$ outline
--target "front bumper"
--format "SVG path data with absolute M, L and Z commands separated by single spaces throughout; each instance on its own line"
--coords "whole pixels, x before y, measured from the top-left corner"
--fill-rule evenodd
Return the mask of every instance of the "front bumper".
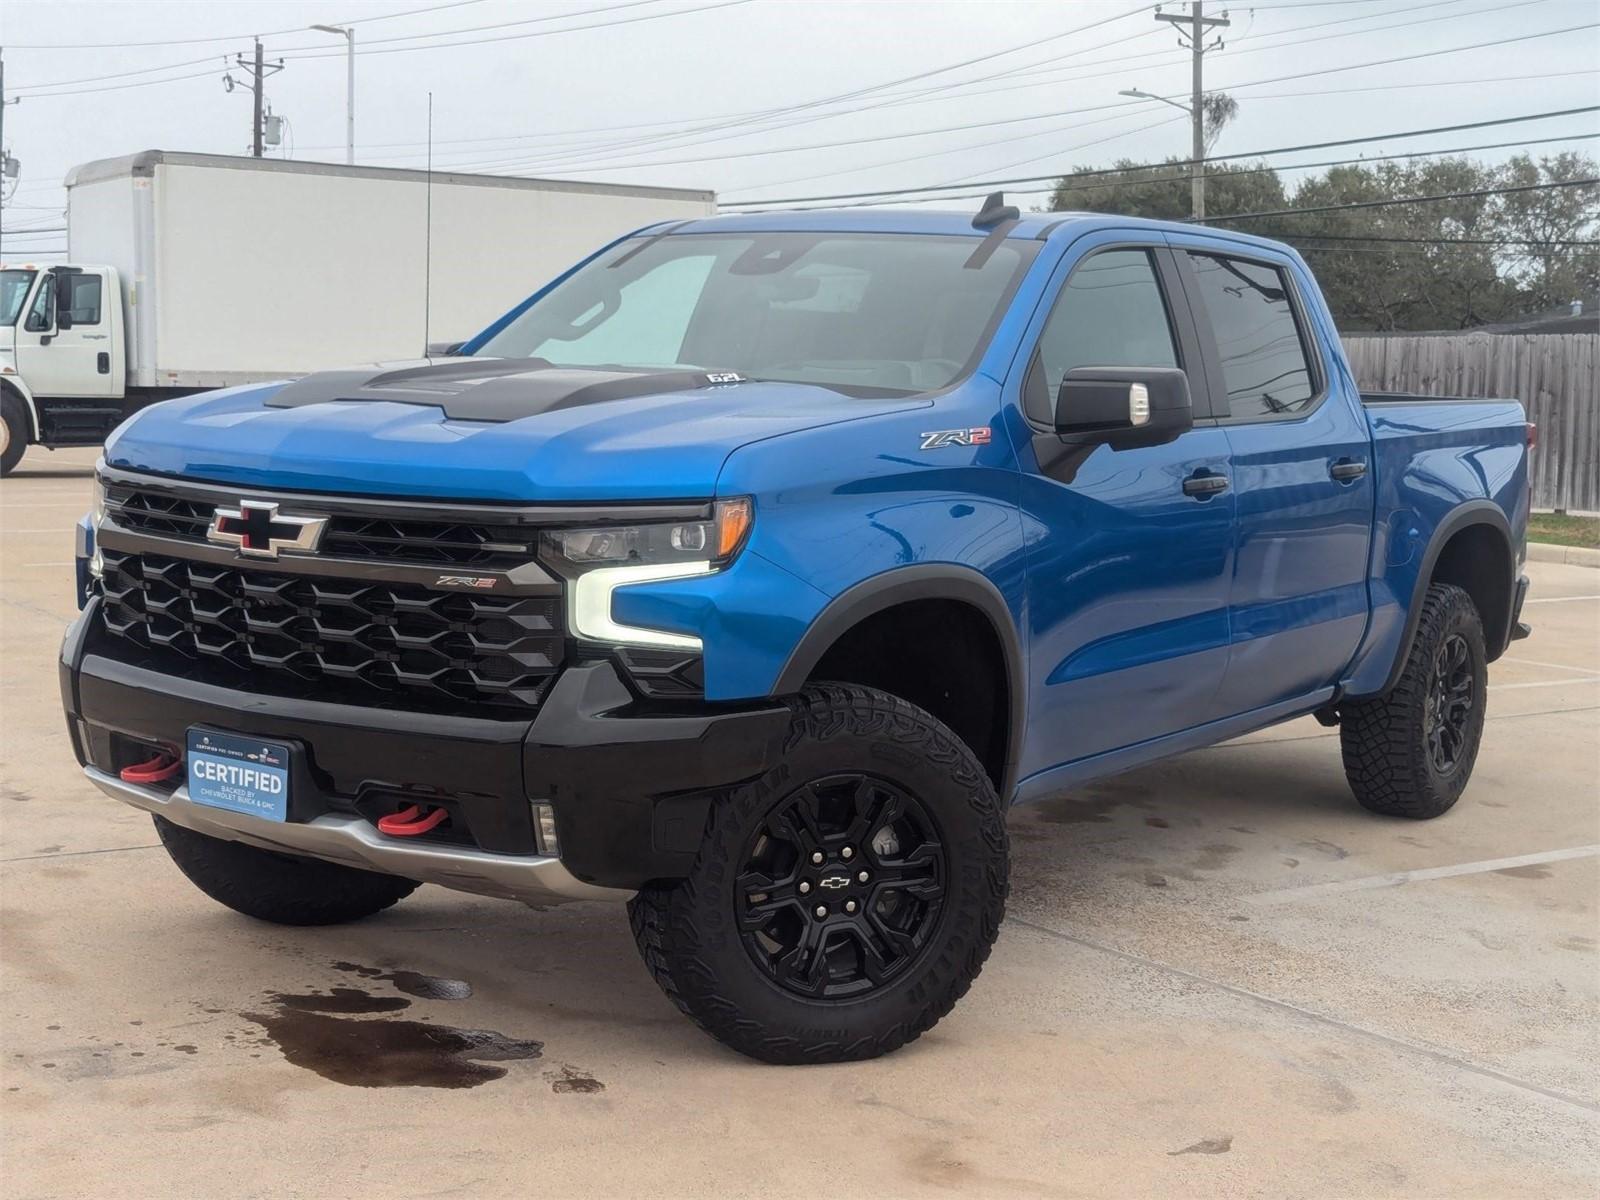
M 96 597 L 68 630 L 60 662 L 63 703 L 75 751 L 90 780 L 110 795 L 207 835 L 484 894 L 535 902 L 622 897 L 649 882 L 683 877 L 692 865 L 715 791 L 759 774 L 776 760 L 788 725 L 788 708 L 769 702 L 745 707 L 642 699 L 609 659 L 568 667 L 554 682 L 534 716 L 511 718 L 434 714 L 250 693 L 157 671 L 100 625 Z M 123 783 L 119 771 L 159 747 L 180 752 L 193 725 L 281 741 L 291 746 L 289 820 L 274 823 L 198 805 L 184 790 Z M 377 818 L 411 802 L 448 809 L 451 819 L 437 833 L 403 840 L 377 832 Z M 531 805 L 553 806 L 560 857 L 538 853 Z

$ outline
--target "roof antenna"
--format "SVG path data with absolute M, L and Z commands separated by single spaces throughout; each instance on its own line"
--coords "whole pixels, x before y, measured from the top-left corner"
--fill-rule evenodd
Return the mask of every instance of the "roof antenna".
M 424 359 L 430 356 L 429 344 L 431 333 L 431 197 L 432 175 L 432 94 L 429 90 L 427 109 L 427 160 L 425 194 L 425 283 L 424 306 Z
M 1003 191 L 996 191 L 986 198 L 982 208 L 973 219 L 972 224 L 974 228 L 985 228 L 1003 221 L 1020 219 L 1020 212 L 1017 207 L 1005 204 Z

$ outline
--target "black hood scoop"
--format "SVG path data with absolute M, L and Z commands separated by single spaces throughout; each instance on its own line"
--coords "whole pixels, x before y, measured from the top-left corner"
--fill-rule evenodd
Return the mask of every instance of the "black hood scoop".
M 316 373 L 286 386 L 266 401 L 266 407 L 289 408 L 331 402 L 393 402 L 440 408 L 449 419 L 502 423 L 557 410 L 660 393 L 677 392 L 744 382 L 743 377 L 733 372 L 559 367 L 540 359 L 480 359 L 468 357 L 404 368 L 340 370 Z

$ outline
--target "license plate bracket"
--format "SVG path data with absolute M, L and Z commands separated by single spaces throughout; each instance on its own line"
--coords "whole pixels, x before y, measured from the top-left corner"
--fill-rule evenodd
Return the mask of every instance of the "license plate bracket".
M 188 793 L 194 803 L 277 822 L 287 821 L 290 789 L 290 747 L 284 744 L 200 727 L 191 727 L 187 733 L 185 768 Z

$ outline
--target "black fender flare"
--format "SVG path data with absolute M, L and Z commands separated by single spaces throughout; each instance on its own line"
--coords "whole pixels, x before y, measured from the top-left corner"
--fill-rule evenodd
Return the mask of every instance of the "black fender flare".
M 1454 535 L 1469 527 L 1481 525 L 1494 529 L 1504 542 L 1512 577 L 1507 583 L 1514 591 L 1516 562 L 1510 525 L 1499 505 L 1490 500 L 1481 498 L 1468 501 L 1451 510 L 1435 528 L 1424 552 L 1413 589 L 1403 634 L 1395 658 L 1381 694 L 1387 694 L 1398 682 L 1410 653 L 1420 618 L 1422 603 L 1442 550 Z M 1505 627 L 1484 630 L 1491 661 L 1502 653 L 1509 642 L 1509 607 Z
M 863 580 L 837 595 L 816 617 L 791 652 L 773 687 L 774 696 L 798 693 L 828 650 L 850 629 L 863 620 L 896 605 L 916 600 L 948 600 L 966 604 L 983 614 L 991 626 L 1002 651 L 1008 707 L 1007 741 L 1000 799 L 1007 805 L 1014 791 L 1026 718 L 1026 668 L 1015 620 L 1001 592 L 985 575 L 970 567 L 952 563 L 921 563 L 895 568 Z

